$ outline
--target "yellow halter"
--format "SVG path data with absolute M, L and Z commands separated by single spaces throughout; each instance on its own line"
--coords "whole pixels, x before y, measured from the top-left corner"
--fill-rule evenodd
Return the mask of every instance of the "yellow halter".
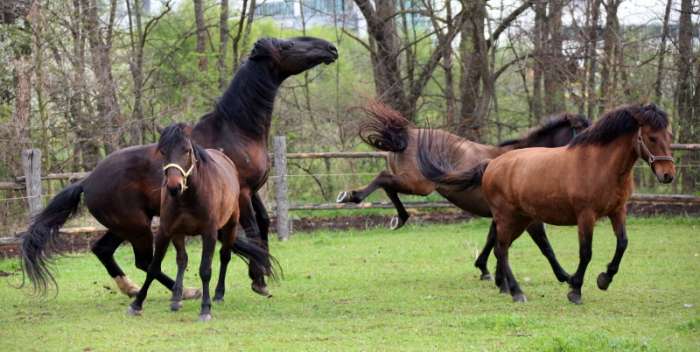
M 187 189 L 187 180 L 190 175 L 193 171 L 197 160 L 194 156 L 194 149 L 191 152 L 191 165 L 188 170 L 185 171 L 180 165 L 176 163 L 172 163 L 168 164 L 163 167 L 163 173 L 167 172 L 168 169 L 173 168 L 177 169 L 181 172 L 183 176 L 182 187 L 182 193 Z

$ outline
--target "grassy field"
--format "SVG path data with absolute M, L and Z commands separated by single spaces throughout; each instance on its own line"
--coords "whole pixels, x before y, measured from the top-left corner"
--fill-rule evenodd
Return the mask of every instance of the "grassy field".
M 140 318 L 125 315 L 129 299 L 115 292 L 115 286 L 94 256 L 87 254 L 71 255 L 57 261 L 59 290 L 57 297 L 40 298 L 31 295 L 29 290 L 14 288 L 21 280 L 16 260 L 0 260 L 0 271 L 12 275 L 0 277 L 0 350 L 74 351 L 237 350 L 253 351 L 288 350 L 319 351 L 332 350 L 443 350 L 568 351 L 636 350 L 696 351 L 700 349 L 700 219 L 654 219 L 631 219 L 628 224 L 630 244 L 619 273 L 607 293 L 596 289 L 595 278 L 612 257 L 615 241 L 607 221 L 599 223 L 594 240 L 593 257 L 583 289 L 584 305 L 574 306 L 566 300 L 567 286 L 558 283 L 530 238 L 521 237 L 511 250 L 511 264 L 530 302 L 514 305 L 508 296 L 499 295 L 492 282 L 480 281 L 472 263 L 485 238 L 488 222 L 482 219 L 456 225 L 408 226 L 400 231 L 376 230 L 299 234 L 286 243 L 273 242 L 272 249 L 284 268 L 284 280 L 271 286 L 274 298 L 266 299 L 251 293 L 245 269 L 238 259 L 233 264 L 225 303 L 213 306 L 213 320 L 205 324 L 197 321 L 199 302 L 187 301 L 180 312 L 170 313 L 167 290 L 154 284 Z M 553 246 L 565 268 L 572 272 L 578 261 L 578 247 L 574 228 L 548 227 Z M 198 243 L 189 245 L 190 263 L 185 284 L 197 287 L 201 284 L 196 274 L 199 258 Z M 117 259 L 136 281 L 141 282 L 143 275 L 133 267 L 130 247 L 120 248 Z M 172 247 L 164 264 L 168 273 L 176 272 Z

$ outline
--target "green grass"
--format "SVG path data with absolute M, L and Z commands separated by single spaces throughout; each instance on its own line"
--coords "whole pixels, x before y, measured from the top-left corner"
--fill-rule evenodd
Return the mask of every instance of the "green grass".
M 285 279 L 271 287 L 275 297 L 266 299 L 251 293 L 243 265 L 236 259 L 230 273 L 226 302 L 213 306 L 213 321 L 204 324 L 197 321 L 199 302 L 187 301 L 180 313 L 169 312 L 169 293 L 159 285 L 153 285 L 142 317 L 129 317 L 125 313 L 130 300 L 115 291 L 114 286 L 96 259 L 90 254 L 68 256 L 57 261 L 60 290 L 56 297 L 36 298 L 26 289 L 13 288 L 22 280 L 19 274 L 0 278 L 0 350 L 26 350 L 112 351 L 117 350 L 301 350 L 305 351 L 346 350 L 443 350 L 566 351 L 633 350 L 697 351 L 700 347 L 700 280 L 700 218 L 650 219 L 631 219 L 628 224 L 630 244 L 618 275 L 606 293 L 595 288 L 595 278 L 612 257 L 615 241 L 608 222 L 601 222 L 596 229 L 592 259 L 583 289 L 584 305 L 574 306 L 566 300 L 567 287 L 555 281 L 548 265 L 527 235 L 516 241 L 511 251 L 512 267 L 530 301 L 524 304 L 513 304 L 508 296 L 500 295 L 491 282 L 480 281 L 472 263 L 485 238 L 488 223 L 484 219 L 456 225 L 408 226 L 397 232 L 381 229 L 368 231 L 322 232 L 295 235 L 289 242 L 272 242 L 272 250 L 284 267 Z M 555 250 L 566 269 L 573 271 L 579 259 L 575 229 L 549 226 L 548 230 Z M 188 286 L 200 286 L 196 271 L 199 260 L 199 244 L 189 245 L 190 267 L 185 280 Z M 144 278 L 132 265 L 131 250 L 126 246 L 118 251 L 118 259 L 136 282 Z M 0 261 L 0 271 L 17 272 L 16 260 Z M 174 273 L 174 252 L 171 248 L 164 264 L 167 272 Z

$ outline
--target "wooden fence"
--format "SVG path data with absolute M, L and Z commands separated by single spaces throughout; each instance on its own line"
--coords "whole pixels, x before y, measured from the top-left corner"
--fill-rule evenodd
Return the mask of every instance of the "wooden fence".
M 315 204 L 296 204 L 290 203 L 288 195 L 287 170 L 287 159 L 329 159 L 386 158 L 388 154 L 384 152 L 322 152 L 300 153 L 287 153 L 286 146 L 286 137 L 276 135 L 273 139 L 273 151 L 272 155 L 274 170 L 273 176 L 276 222 L 276 230 L 279 239 L 286 240 L 290 234 L 290 222 L 289 211 L 296 210 L 362 209 L 373 208 L 394 208 L 390 202 L 380 202 L 356 204 L 337 204 L 333 203 Z M 86 177 L 89 173 L 85 172 L 53 173 L 41 176 L 41 151 L 37 149 L 30 149 L 22 152 L 22 161 L 25 175 L 10 181 L 0 182 L 0 190 L 25 190 L 25 196 L 20 199 L 26 199 L 30 216 L 39 212 L 42 208 L 42 180 L 75 180 Z M 689 195 L 669 195 L 633 194 L 631 201 L 650 203 L 665 203 L 689 205 L 700 205 L 700 197 Z M 404 202 L 406 208 L 433 208 L 454 207 L 449 202 L 443 201 Z M 672 144 L 672 150 L 679 150 L 700 151 L 700 144 Z M 104 229 L 93 227 L 81 227 L 79 232 L 103 231 Z M 65 229 L 65 232 L 78 232 L 77 229 Z

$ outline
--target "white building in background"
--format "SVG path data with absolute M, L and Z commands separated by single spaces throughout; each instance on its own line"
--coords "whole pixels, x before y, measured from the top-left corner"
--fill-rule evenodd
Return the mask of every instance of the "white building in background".
M 320 26 L 334 26 L 346 28 L 355 31 L 364 31 L 366 28 L 366 23 L 359 10 L 352 0 L 266 0 L 256 6 L 255 15 L 256 19 L 271 18 L 283 28 L 288 29 L 301 29 L 304 27 L 308 28 Z

